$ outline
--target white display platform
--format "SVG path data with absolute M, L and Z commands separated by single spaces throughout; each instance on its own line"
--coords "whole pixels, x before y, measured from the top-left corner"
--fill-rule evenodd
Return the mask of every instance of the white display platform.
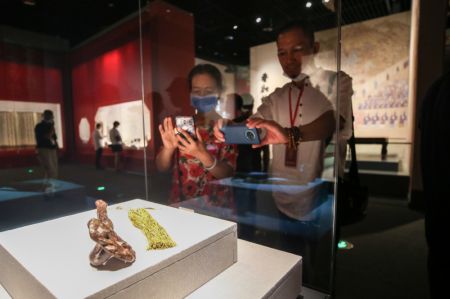
M 238 298 L 242 299 L 249 298 L 282 298 L 284 299 L 295 298 L 302 292 L 305 298 L 309 298 L 305 293 L 306 289 L 301 288 L 302 272 L 302 258 L 298 256 L 238 239 L 238 262 L 233 265 L 201 287 L 188 296 L 189 299 L 209 298 L 221 299 Z M 0 299 L 11 299 L 11 298 L 0 285 Z M 144 296 L 135 298 L 153 298 Z
M 108 216 L 114 222 L 115 231 L 136 250 L 136 261 L 128 267 L 115 271 L 102 271 L 90 266 L 88 256 L 95 244 L 89 237 L 87 221 L 97 215 L 95 210 L 89 211 L 0 233 L 0 282 L 12 298 L 180 298 L 187 295 L 236 262 L 237 258 L 237 247 L 236 224 L 218 219 L 189 212 L 141 200 L 134 200 L 108 207 Z M 128 208 L 151 208 L 150 213 L 168 232 L 178 245 L 170 249 L 146 251 L 147 241 L 143 233 L 134 227 L 128 217 Z
M 302 292 L 302 258 L 299 256 L 252 243 L 242 240 L 238 240 L 238 262 L 230 267 L 187 297 L 190 299 L 209 299 L 207 298 L 222 299 L 237 298 L 242 299 L 265 298 L 278 299 L 295 299 Z

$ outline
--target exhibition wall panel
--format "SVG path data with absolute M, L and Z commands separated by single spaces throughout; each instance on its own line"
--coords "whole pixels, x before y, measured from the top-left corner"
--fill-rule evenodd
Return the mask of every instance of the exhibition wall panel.
M 112 127 L 112 121 L 116 120 L 121 123 L 120 131 L 126 148 L 125 152 L 126 166 L 128 170 L 142 170 L 143 160 L 142 152 L 137 150 L 144 146 L 144 137 L 146 141 L 147 159 L 152 162 L 159 144 L 157 126 L 164 117 L 170 115 L 191 113 L 186 77 L 194 62 L 194 40 L 192 15 L 163 3 L 156 3 L 148 6 L 141 14 L 142 30 L 142 44 L 140 43 L 138 25 L 139 15 L 134 15 L 109 31 L 86 42 L 72 53 L 72 84 L 74 104 L 74 123 L 76 134 L 77 158 L 84 162 L 92 161 L 94 154 L 92 140 L 89 133 L 93 131 L 96 122 L 103 122 L 105 135 Z M 170 6 L 170 13 L 177 17 L 165 18 Z M 139 104 L 143 97 L 145 104 L 142 109 Z M 107 149 L 106 156 L 111 155 Z M 142 61 L 140 56 L 142 47 Z M 114 115 L 117 119 L 110 119 Z M 153 164 L 149 163 L 150 170 Z M 125 104 L 128 108 L 124 110 Z
M 63 74 L 63 68 L 65 60 L 65 53 L 42 50 L 25 45 L 13 44 L 4 41 L 0 43 L 0 111 L 11 113 L 33 112 L 40 113 L 45 109 L 50 109 L 54 112 L 59 145 L 65 153 L 66 140 L 64 117 Z M 0 150 L 0 167 L 23 166 L 35 164 L 37 163 L 35 156 L 34 148 L 11 146 L 3 146 Z M 18 125 L 15 131 L 20 129 Z M 2 125 L 5 127 L 6 123 Z
M 95 122 L 106 121 L 96 117 L 99 113 L 99 109 L 116 104 L 120 104 L 141 99 L 140 82 L 140 76 L 139 41 L 136 39 L 125 44 L 113 50 L 110 50 L 82 63 L 74 65 L 72 69 L 72 83 L 74 110 L 74 124 L 76 133 L 75 140 L 77 155 L 79 159 L 84 162 L 92 161 L 94 150 L 90 133 L 95 129 Z M 141 107 L 138 106 L 133 119 L 127 119 L 120 117 L 116 120 L 127 126 L 126 122 L 138 122 L 142 123 L 141 114 Z M 103 123 L 105 136 L 112 127 L 112 122 L 108 123 Z M 134 151 L 127 151 L 126 155 L 130 157 L 143 156 L 139 153 L 134 153 Z M 122 136 L 124 140 L 129 141 L 128 136 Z M 91 47 L 89 43 L 83 47 Z M 142 130 L 138 134 L 142 134 Z M 105 140 L 109 140 L 108 136 Z

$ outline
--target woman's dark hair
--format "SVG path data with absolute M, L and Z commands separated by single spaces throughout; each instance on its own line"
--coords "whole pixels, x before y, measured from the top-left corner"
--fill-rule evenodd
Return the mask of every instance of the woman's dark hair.
M 223 90 L 222 76 L 221 73 L 218 69 L 218 68 L 210 64 L 198 64 L 189 72 L 188 76 L 188 80 L 189 90 L 192 90 L 192 78 L 196 75 L 203 74 L 207 74 L 211 76 L 214 80 L 220 92 L 221 91 Z
M 121 124 L 117 121 L 114 121 L 113 123 L 113 127 L 116 127 L 120 125 Z

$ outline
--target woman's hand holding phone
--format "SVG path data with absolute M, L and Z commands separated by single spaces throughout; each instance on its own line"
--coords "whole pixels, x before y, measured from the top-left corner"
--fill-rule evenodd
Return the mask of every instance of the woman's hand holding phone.
M 206 150 L 201 137 L 198 131 L 198 129 L 196 129 L 196 140 L 186 131 L 182 129 L 178 128 L 175 130 L 179 132 L 176 135 L 176 136 L 178 143 L 178 147 L 181 153 L 188 154 L 192 156 L 196 156 Z

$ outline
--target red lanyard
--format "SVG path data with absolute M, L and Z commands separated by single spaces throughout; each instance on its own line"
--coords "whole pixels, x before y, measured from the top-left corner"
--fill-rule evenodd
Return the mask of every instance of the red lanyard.
M 300 100 L 302 96 L 304 90 L 304 86 L 301 87 L 300 90 L 295 107 L 295 111 L 293 115 L 292 112 L 292 100 L 291 98 L 292 86 L 290 86 L 289 93 L 289 107 L 290 121 L 291 127 L 293 127 L 295 123 L 295 119 L 298 112 L 299 112 L 299 108 Z

